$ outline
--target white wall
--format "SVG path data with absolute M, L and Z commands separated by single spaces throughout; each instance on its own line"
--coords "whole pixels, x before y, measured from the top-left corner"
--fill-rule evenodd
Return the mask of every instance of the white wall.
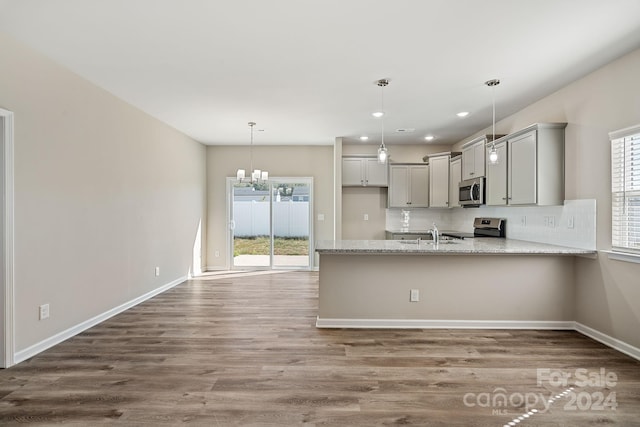
M 592 250 L 596 250 L 596 202 L 593 198 L 585 200 L 566 200 L 564 205 L 536 207 L 532 206 L 505 207 L 491 206 L 482 206 L 478 208 L 430 209 L 424 208 L 410 209 L 410 223 L 409 228 L 413 230 L 426 230 L 431 228 L 435 222 L 439 230 L 444 231 L 452 230 L 467 232 L 473 232 L 473 221 L 475 217 L 497 217 L 506 219 L 506 234 L 508 238 L 567 246 Z M 385 226 L 389 230 L 398 230 L 402 228 L 402 209 L 393 208 L 387 209 Z
M 15 297 L 16 351 L 22 351 L 131 300 L 186 276 L 192 266 L 193 250 L 199 226 L 204 223 L 205 193 L 205 150 L 203 146 L 56 64 L 42 55 L 0 34 L 0 107 L 15 112 Z M 50 303 L 50 319 L 38 321 L 38 305 Z M 160 266 L 160 277 L 155 277 L 154 268 Z

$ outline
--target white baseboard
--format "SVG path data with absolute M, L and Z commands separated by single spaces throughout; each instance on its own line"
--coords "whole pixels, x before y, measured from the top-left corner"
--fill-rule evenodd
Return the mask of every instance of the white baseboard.
M 229 268 L 224 266 L 206 266 L 204 267 L 203 268 L 203 273 L 209 272 L 220 271 L 225 271 L 229 270 Z
M 640 361 L 640 349 L 608 335 L 575 321 L 492 321 L 458 320 L 384 319 L 351 319 L 323 318 L 317 317 L 316 328 L 347 328 L 412 329 L 523 329 L 556 330 L 574 330 L 635 359 Z
M 482 320 L 437 320 L 415 319 L 350 319 L 322 318 L 318 317 L 316 323 L 316 327 L 321 328 L 375 328 L 396 329 L 400 328 L 405 329 L 465 329 L 546 329 L 573 330 L 575 321 L 510 321 L 490 320 L 486 321 Z
M 187 276 L 183 276 L 175 280 L 138 297 L 83 322 L 20 351 L 16 352 L 14 356 L 14 363 L 16 364 L 27 359 L 84 331 L 120 313 L 153 297 L 170 289 L 187 280 Z
M 578 322 L 575 322 L 575 330 L 582 334 L 625 354 L 637 360 L 640 360 L 640 348 L 635 347 L 620 340 L 603 333 Z

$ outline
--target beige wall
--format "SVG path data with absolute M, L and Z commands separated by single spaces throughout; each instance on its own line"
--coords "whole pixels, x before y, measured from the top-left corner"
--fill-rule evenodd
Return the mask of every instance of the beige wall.
M 320 276 L 318 318 L 323 319 L 351 319 L 372 320 L 386 319 L 494 321 L 571 321 L 574 317 L 574 258 L 565 256 L 517 255 L 496 256 L 460 255 L 451 256 L 441 255 L 321 254 L 322 270 Z M 418 302 L 409 302 L 410 289 L 418 289 L 420 297 Z
M 186 276 L 192 266 L 194 245 L 205 207 L 205 150 L 203 146 L 24 46 L 0 34 L 0 107 L 15 112 L 15 335 L 17 352 L 27 348 L 166 284 Z M 50 319 L 38 321 L 38 306 L 45 303 L 50 304 Z M 155 277 L 154 268 L 160 266 L 160 277 Z
M 568 122 L 565 135 L 566 141 L 566 199 L 597 199 L 597 249 L 609 250 L 611 246 L 610 146 L 608 132 L 640 124 L 640 50 L 636 50 L 509 117 L 497 123 L 495 133 L 509 133 L 535 122 Z M 576 320 L 585 325 L 640 348 L 640 264 L 632 264 L 608 259 L 606 254 L 600 252 L 597 260 L 578 258 L 576 264 Z M 504 81 L 499 90 L 508 91 L 508 81 Z M 489 132 L 489 127 L 478 134 Z
M 253 163 L 255 168 L 266 169 L 271 177 L 313 177 L 314 235 L 315 239 L 333 239 L 334 206 L 333 199 L 334 186 L 333 146 L 264 146 L 254 145 Z M 242 167 L 248 170 L 250 166 L 250 146 L 208 146 L 207 151 L 207 190 L 208 196 L 207 269 L 223 269 L 229 266 L 228 250 L 226 177 L 235 177 L 238 168 Z M 324 221 L 317 221 L 318 214 L 324 214 Z M 219 257 L 215 256 L 218 251 Z

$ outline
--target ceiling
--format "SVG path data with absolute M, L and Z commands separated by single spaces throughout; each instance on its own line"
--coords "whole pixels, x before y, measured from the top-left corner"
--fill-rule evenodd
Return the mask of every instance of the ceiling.
M 358 144 L 360 135 L 369 135 L 369 143 L 379 144 L 382 122 L 370 115 L 381 107 L 381 88 L 374 83 L 384 77 L 391 81 L 384 91 L 386 144 L 423 144 L 425 134 L 435 135 L 434 144 L 453 144 L 492 124 L 491 97 L 495 96 L 497 119 L 511 114 L 618 57 L 640 47 L 640 0 L 142 0 L 0 0 L 0 31 L 32 47 L 90 81 L 206 145 L 249 144 L 249 121 L 257 122 L 255 144 L 332 144 L 337 136 Z M 492 90 L 483 83 L 496 77 L 502 83 Z M 471 112 L 464 120 L 455 116 L 460 110 Z M 396 129 L 416 129 L 412 132 L 397 132 Z

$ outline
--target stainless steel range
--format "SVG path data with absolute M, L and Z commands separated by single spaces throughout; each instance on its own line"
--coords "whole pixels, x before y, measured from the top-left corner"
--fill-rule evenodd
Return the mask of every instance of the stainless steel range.
M 442 235 L 461 239 L 479 237 L 495 237 L 504 238 L 506 235 L 505 225 L 506 227 L 506 219 L 500 218 L 484 218 L 478 217 L 474 219 L 474 233 L 449 231 L 443 232 Z

